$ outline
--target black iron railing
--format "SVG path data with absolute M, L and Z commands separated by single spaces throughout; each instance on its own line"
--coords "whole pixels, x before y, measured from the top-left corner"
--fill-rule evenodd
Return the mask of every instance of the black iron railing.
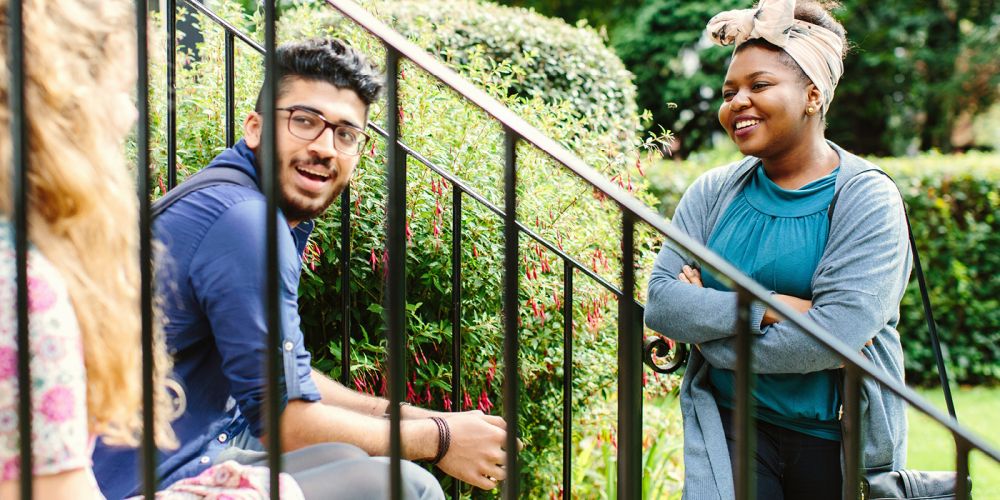
M 752 300 L 764 303 L 844 358 L 846 368 L 845 405 L 846 472 L 844 498 L 856 498 L 860 463 L 860 387 L 865 376 L 874 379 L 950 431 L 956 443 L 958 477 L 967 477 L 969 452 L 975 450 L 1000 463 L 1000 452 L 965 429 L 807 318 L 770 296 L 766 290 L 700 244 L 669 225 L 667 221 L 492 98 L 349 0 L 326 0 L 329 5 L 382 41 L 386 51 L 387 95 L 385 129 L 371 123 L 371 130 L 387 139 L 387 232 L 389 255 L 405 255 L 406 162 L 411 157 L 453 185 L 452 299 L 453 305 L 453 401 L 461 394 L 461 227 L 463 198 L 469 198 L 503 218 L 505 243 L 503 287 L 504 363 L 504 415 L 509 427 L 506 464 L 508 478 L 503 484 L 503 498 L 514 499 L 520 494 L 517 434 L 519 413 L 518 240 L 523 234 L 562 259 L 564 266 L 564 315 L 572 319 L 574 276 L 578 272 L 619 297 L 618 446 L 618 496 L 625 499 L 642 498 L 642 406 L 641 359 L 667 355 L 670 347 L 662 342 L 641 343 L 642 305 L 635 301 L 634 233 L 637 222 L 647 224 L 704 264 L 712 272 L 730 279 L 739 298 L 736 422 L 738 433 L 735 477 L 737 499 L 751 498 L 753 428 L 751 392 L 749 312 Z M 504 207 L 496 207 L 467 184 L 400 141 L 398 72 L 400 59 L 409 60 L 504 126 Z M 532 145 L 614 202 L 622 213 L 622 273 L 620 289 L 517 220 L 517 143 Z M 23 99 L 23 35 L 20 18 L 20 0 L 9 5 L 11 80 L 11 131 L 14 147 L 12 180 L 18 281 L 19 415 L 21 436 L 30 436 L 30 400 L 27 323 L 26 246 L 27 161 Z M 280 331 L 277 309 L 278 294 L 276 236 L 277 189 L 274 152 L 274 113 L 264 113 L 262 185 L 267 201 L 267 261 L 270 269 L 265 300 L 269 329 L 267 429 L 276 429 L 280 418 L 278 390 Z M 388 341 L 391 478 L 391 496 L 401 498 L 399 407 L 405 383 L 405 258 L 389 259 L 385 321 Z M 148 148 L 149 117 L 147 99 L 139 99 L 138 150 L 142 278 L 144 418 L 147 430 L 152 424 L 151 285 Z M 265 43 L 263 47 L 195 0 L 183 1 L 225 29 L 226 145 L 235 142 L 234 44 L 237 39 L 264 55 L 267 80 L 264 102 L 273 109 L 275 96 L 274 53 L 276 13 L 273 0 L 265 0 Z M 176 185 L 175 49 L 175 0 L 167 0 L 168 57 L 168 186 Z M 342 372 L 346 378 L 350 368 L 349 308 L 350 192 L 344 192 L 342 200 Z M 572 347 L 573 321 L 564 321 L 564 493 L 571 494 Z M 142 442 L 144 493 L 150 496 L 156 488 L 154 449 L 151 433 L 147 432 Z M 31 499 L 31 439 L 21 439 L 21 498 Z M 139 96 L 148 96 L 147 56 L 144 43 L 138 44 Z M 137 35 L 144 41 L 146 33 L 146 1 L 136 2 Z M 269 455 L 272 482 L 281 468 L 280 453 Z M 279 432 L 268 432 L 270 449 L 280 449 Z M 958 499 L 968 498 L 967 483 L 959 481 Z M 684 359 L 674 353 L 674 367 Z M 276 487 L 270 497 L 279 498 Z

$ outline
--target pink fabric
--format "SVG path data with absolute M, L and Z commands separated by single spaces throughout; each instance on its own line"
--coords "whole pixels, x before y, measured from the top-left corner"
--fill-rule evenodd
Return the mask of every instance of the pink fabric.
M 269 496 L 269 469 L 265 467 L 245 466 L 230 460 L 213 466 L 195 477 L 182 480 L 172 485 L 167 489 L 156 494 L 156 500 L 266 500 Z M 297 484 L 288 474 L 282 472 L 279 476 L 279 496 L 284 500 L 304 500 L 304 496 Z
M 28 267 L 30 367 L 32 379 L 32 426 L 33 474 L 37 476 L 48 475 L 79 469 L 89 469 L 91 451 L 86 408 L 86 382 L 81 335 L 65 284 L 58 272 L 35 248 L 29 250 Z M 7 225 L 0 221 L 4 236 L 0 236 L 0 348 L 0 480 L 16 480 L 20 471 L 18 412 L 17 335 L 14 253 Z M 100 498 L 96 483 L 91 481 L 94 494 Z

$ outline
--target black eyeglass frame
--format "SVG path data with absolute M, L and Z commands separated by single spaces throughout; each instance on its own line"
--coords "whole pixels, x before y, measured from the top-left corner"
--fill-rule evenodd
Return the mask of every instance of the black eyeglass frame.
M 372 137 L 362 130 L 351 125 L 333 123 L 326 119 L 322 114 L 318 113 L 312 109 L 302 106 L 288 106 L 290 107 L 274 108 L 278 111 L 286 111 L 290 113 L 286 121 L 286 128 L 290 134 L 297 138 L 307 141 L 314 141 L 320 137 L 328 128 L 332 130 L 334 134 L 334 147 L 340 152 L 352 156 L 359 156 L 370 141 Z M 318 132 L 315 137 L 309 138 L 300 136 L 293 131 L 291 125 L 291 119 L 295 111 L 300 111 L 308 113 L 315 116 L 323 123 L 323 127 Z M 342 151 L 338 146 L 336 138 L 338 128 L 345 128 L 360 135 L 362 139 L 359 143 L 357 152 L 353 152 Z

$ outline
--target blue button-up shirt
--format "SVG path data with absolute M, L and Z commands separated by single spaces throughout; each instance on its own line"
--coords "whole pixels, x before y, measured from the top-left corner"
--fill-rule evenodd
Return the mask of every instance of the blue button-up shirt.
M 174 377 L 183 387 L 186 409 L 173 425 L 181 446 L 176 450 L 159 453 L 157 473 L 163 487 L 183 478 L 195 476 L 211 465 L 232 437 L 248 429 L 255 438 L 263 433 L 267 331 L 264 305 L 266 244 L 266 198 L 257 190 L 233 184 L 222 184 L 193 191 L 169 207 L 154 221 L 154 236 L 165 248 L 157 263 L 158 293 L 164 297 L 163 312 L 167 320 L 165 328 L 167 346 L 174 359 Z M 280 277 L 280 314 L 283 330 L 282 351 L 284 363 L 283 391 L 288 400 L 318 401 L 322 398 L 310 375 L 310 354 L 305 350 L 296 303 L 302 254 L 313 225 L 310 220 L 278 234 Z M 138 493 L 140 462 L 137 450 L 106 446 L 100 441 L 94 454 L 94 471 L 103 492 L 111 500 Z M 254 153 L 241 141 L 215 158 L 207 168 L 236 167 L 257 180 Z M 280 215 L 281 227 L 288 228 L 287 221 Z

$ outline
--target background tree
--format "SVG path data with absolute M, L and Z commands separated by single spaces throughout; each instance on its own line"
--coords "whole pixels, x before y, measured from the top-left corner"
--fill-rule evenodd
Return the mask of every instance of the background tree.
M 865 154 L 896 155 L 923 150 L 964 150 L 975 146 L 972 122 L 997 101 L 1000 78 L 1000 60 L 996 48 L 1000 40 L 1000 2 L 994 0 L 844 0 L 835 13 L 846 27 L 852 46 L 829 121 L 828 136 L 851 150 Z M 696 2 L 681 0 L 617 0 L 606 4 L 594 1 L 570 2 L 558 0 L 505 0 L 510 4 L 528 5 L 545 14 L 559 16 L 571 21 L 586 17 L 594 25 L 608 24 L 611 43 L 635 77 L 640 107 L 652 111 L 651 130 L 661 126 L 677 133 L 681 154 L 709 146 L 712 134 L 719 131 L 714 112 L 718 104 L 718 91 L 730 50 L 713 47 L 701 36 L 708 19 L 720 10 L 751 7 L 750 0 L 711 0 Z M 676 110 L 665 103 L 676 103 Z

